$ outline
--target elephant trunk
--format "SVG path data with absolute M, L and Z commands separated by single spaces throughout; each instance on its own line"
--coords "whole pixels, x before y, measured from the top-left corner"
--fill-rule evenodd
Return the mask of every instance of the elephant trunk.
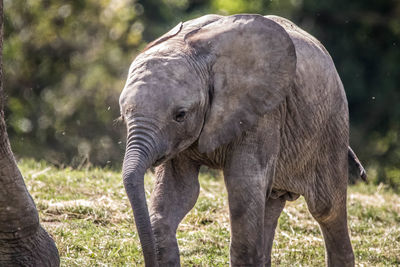
M 145 261 L 145 265 L 150 267 L 157 266 L 155 239 L 152 229 L 146 201 L 144 186 L 144 176 L 146 171 L 154 162 L 160 154 L 160 145 L 156 144 L 155 137 L 156 135 L 153 127 L 147 123 L 145 124 L 137 119 L 129 122 L 128 125 L 128 134 L 126 150 L 123 165 L 123 176 L 124 186 L 133 210 L 136 225 L 140 240 Z

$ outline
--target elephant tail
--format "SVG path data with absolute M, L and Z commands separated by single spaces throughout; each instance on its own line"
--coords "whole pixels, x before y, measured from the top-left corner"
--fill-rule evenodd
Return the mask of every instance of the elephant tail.
M 355 168 L 358 172 L 357 178 L 359 178 L 361 177 L 363 181 L 367 182 L 367 174 L 365 170 L 357 156 L 350 146 L 348 148 L 348 155 L 350 170 L 355 170 Z

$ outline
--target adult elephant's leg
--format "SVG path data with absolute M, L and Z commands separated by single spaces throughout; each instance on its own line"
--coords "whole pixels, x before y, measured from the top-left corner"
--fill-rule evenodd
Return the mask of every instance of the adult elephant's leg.
M 179 251 L 176 236 L 176 231 L 179 224 L 184 217 L 193 207 L 198 197 L 199 189 L 198 175 L 200 166 L 183 156 L 179 156 L 161 165 L 156 170 L 156 174 L 157 178 L 154 190 L 151 196 L 151 223 L 156 241 L 157 259 L 159 262 L 159 266 L 180 266 Z
M 348 231 L 346 202 L 347 190 L 347 156 L 343 151 L 342 156 L 337 156 L 338 159 L 343 158 L 343 161 L 331 162 L 325 164 L 321 162 L 318 166 L 316 171 L 314 187 L 308 193 L 304 195 L 309 210 L 319 224 L 324 237 L 326 252 L 326 258 L 327 266 L 331 267 L 335 266 L 354 266 L 354 256 Z M 333 159 L 336 157 L 329 157 Z
M 271 252 L 273 244 L 273 240 L 275 235 L 275 231 L 278 221 L 280 215 L 284 207 L 286 202 L 285 198 L 281 197 L 274 199 L 270 197 L 266 202 L 264 221 L 264 232 L 265 254 L 265 259 L 266 263 L 265 266 L 271 266 Z
M 260 144 L 260 139 L 252 134 L 247 134 L 245 138 L 240 143 L 233 147 L 224 169 L 225 182 L 227 187 L 229 204 L 231 227 L 230 260 L 232 266 L 264 266 L 265 262 L 264 225 L 264 220 L 265 202 L 268 197 L 272 184 L 275 173 L 275 168 L 278 148 L 275 144 L 279 144 L 277 131 L 265 129 L 263 136 L 263 143 Z

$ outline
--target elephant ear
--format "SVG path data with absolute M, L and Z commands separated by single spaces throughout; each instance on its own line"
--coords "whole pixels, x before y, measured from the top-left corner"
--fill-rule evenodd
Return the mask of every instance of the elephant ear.
M 183 24 L 181 21 L 180 23 L 173 28 L 168 32 L 162 36 L 148 44 L 144 49 L 142 52 L 143 52 L 151 48 L 152 47 L 157 45 L 177 35 L 182 30 Z
M 296 64 L 296 58 L 295 49 L 292 41 L 284 29 L 274 21 L 258 15 L 235 15 L 222 18 L 202 28 L 187 34 L 185 38 L 186 43 L 194 49 L 196 55 L 204 56 L 210 63 L 212 91 L 210 109 L 205 120 L 204 126 L 199 138 L 199 150 L 204 153 L 210 152 L 222 145 L 230 142 L 254 125 L 260 117 L 277 107 L 287 95 L 295 74 Z

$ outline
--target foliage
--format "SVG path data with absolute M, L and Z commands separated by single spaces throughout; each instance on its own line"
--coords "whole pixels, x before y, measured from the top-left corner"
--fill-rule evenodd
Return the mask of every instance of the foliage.
M 330 0 L 326 1 L 308 0 L 203 0 L 75 0 L 66 2 L 43 0 L 5 0 L 5 42 L 4 47 L 5 87 L 8 93 L 7 114 L 12 145 L 17 155 L 41 158 L 56 163 L 77 166 L 89 162 L 99 165 L 119 166 L 124 148 L 124 126 L 113 126 L 113 120 L 119 116 L 118 99 L 130 62 L 146 43 L 156 38 L 179 22 L 208 13 L 230 14 L 243 13 L 275 14 L 289 18 L 319 39 L 332 55 L 348 95 L 351 121 L 351 144 L 377 183 L 382 181 L 396 187 L 400 185 L 400 144 L 399 140 L 400 122 L 400 82 L 399 77 L 400 47 L 400 2 L 393 0 Z
M 138 15 L 133 2 L 129 0 L 123 1 L 71 1 L 67 3 L 50 1 L 30 1 L 14 0 L 5 2 L 6 17 L 5 30 L 4 61 L 6 82 L 5 86 L 8 93 L 8 117 L 14 150 L 20 155 L 44 158 L 53 162 L 68 162 L 77 154 L 79 161 L 86 159 L 98 163 L 105 163 L 109 160 L 119 158 L 120 154 L 118 133 L 112 121 L 119 116 L 118 95 L 123 86 L 126 72 L 133 56 L 132 51 L 136 51 L 142 43 L 143 24 L 137 19 Z
M 121 181 L 120 173 L 106 169 L 94 168 L 79 170 L 55 168 L 43 162 L 24 160 L 19 166 L 26 179 L 27 187 L 35 199 L 43 224 L 50 232 L 56 241 L 60 254 L 62 266 L 142 266 L 143 262 L 138 235 L 135 229 L 132 212 Z M 400 197 L 383 185 L 378 186 L 360 184 L 350 187 L 348 196 L 349 224 L 357 266 L 396 266 L 400 264 Z M 229 259 L 229 220 L 226 190 L 222 179 L 203 173 L 200 177 L 201 191 L 196 205 L 179 226 L 177 235 L 181 253 L 182 266 L 227 266 Z M 280 217 L 272 254 L 272 266 L 324 266 L 324 243 L 318 225 L 308 212 L 305 202 L 302 198 L 294 202 L 288 202 Z M 145 180 L 147 192 L 151 190 L 154 178 L 152 174 L 148 173 Z

